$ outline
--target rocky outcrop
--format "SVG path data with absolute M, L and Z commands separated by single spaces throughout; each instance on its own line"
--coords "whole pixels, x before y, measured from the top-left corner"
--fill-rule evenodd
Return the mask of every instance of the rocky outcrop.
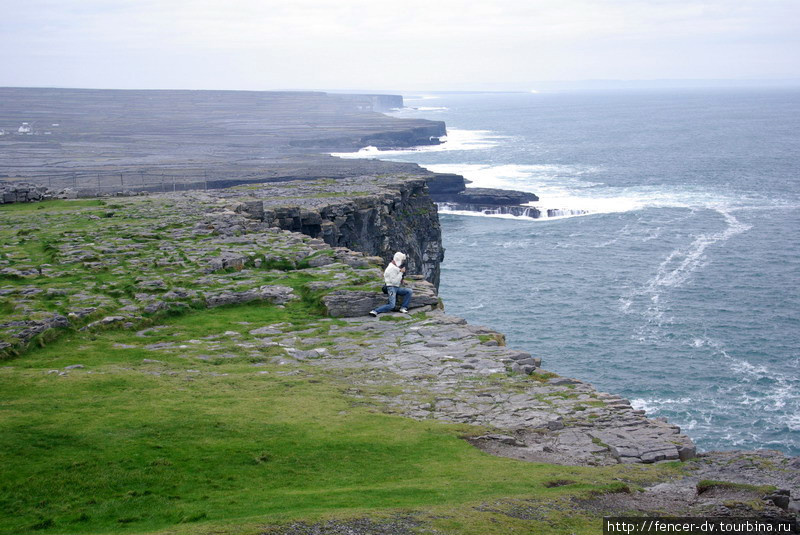
M 446 136 L 446 130 L 445 123 L 440 121 L 424 121 L 429 124 L 403 129 L 396 129 L 379 131 L 355 138 L 351 136 L 320 137 L 291 141 L 289 145 L 293 147 L 331 151 L 338 151 L 357 150 L 367 146 L 372 146 L 382 149 L 405 148 L 424 145 L 437 145 L 441 143 L 440 138 Z
M 491 188 L 469 188 L 465 185 L 469 182 L 462 175 L 447 173 L 438 173 L 427 177 L 429 191 L 434 201 L 438 203 L 442 202 L 455 203 L 466 205 L 488 205 L 492 206 L 515 205 L 538 201 L 538 196 L 529 192 Z
M 455 194 L 464 191 L 467 182 L 465 178 L 461 175 L 449 173 L 438 173 L 430 176 L 427 179 L 430 194 L 433 196 L 448 194 Z
M 352 290 L 336 290 L 322 297 L 323 303 L 329 316 L 334 317 L 365 317 L 372 310 L 387 303 L 387 296 L 379 292 Z M 414 290 L 409 308 L 413 309 L 428 306 L 436 307 L 439 303 L 436 288 L 426 281 L 408 281 L 407 285 Z M 395 308 L 401 307 L 399 299 Z
M 535 194 L 527 192 L 489 188 L 467 188 L 458 193 L 442 194 L 433 195 L 435 202 L 448 202 L 469 205 L 488 205 L 492 206 L 515 205 L 538 201 L 540 199 Z
M 335 323 L 324 317 L 304 332 L 278 324 L 246 326 L 254 347 L 273 347 L 280 366 L 301 363 L 331 370 L 347 368 L 347 383 L 364 390 L 379 383 L 391 389 L 371 389 L 370 401 L 407 417 L 485 426 L 513 439 L 480 438 L 474 442 L 489 452 L 534 461 L 580 464 L 644 463 L 690 458 L 694 451 L 690 440 L 676 427 L 647 417 L 618 396 L 597 392 L 590 384 L 541 371 L 538 357 L 506 346 L 502 334 L 441 312 L 434 284 L 424 276 L 425 256 L 420 244 L 431 244 L 441 253 L 437 216 L 423 179 L 398 176 L 293 182 L 221 191 L 175 193 L 146 199 L 120 198 L 114 208 L 115 226 L 81 210 L 42 210 L 50 224 L 66 228 L 90 228 L 91 243 L 81 233 L 61 232 L 50 235 L 51 264 L 36 264 L 24 244 L 42 222 L 12 212 L 2 213 L 3 223 L 17 231 L 5 242 L 21 254 L 0 260 L 0 265 L 26 274 L 33 267 L 29 282 L 4 285 L 0 290 L 9 319 L 0 324 L 4 352 L 21 351 L 37 336 L 59 328 L 96 329 L 143 326 L 172 311 L 264 301 L 281 306 L 301 298 L 310 306 L 324 306 L 328 316 L 343 318 Z M 385 259 L 354 252 L 342 245 L 390 254 L 400 247 L 412 258 L 408 283 L 415 289 L 414 314 L 390 315 L 391 321 L 379 321 L 366 314 L 387 299 L 378 291 Z M 105 269 L 104 284 L 75 288 L 74 277 L 92 278 L 97 269 Z M 142 347 L 153 352 L 177 345 L 172 341 Z M 55 307 L 66 312 L 62 317 L 48 312 Z M 212 358 L 207 347 L 196 358 Z M 354 389 L 352 397 L 365 397 Z
M 536 219 L 544 217 L 550 218 L 555 217 L 582 215 L 589 213 L 585 210 L 540 209 L 532 206 L 496 205 L 465 204 L 446 202 L 437 202 L 437 208 L 440 212 L 457 211 L 467 211 L 483 213 L 485 215 L 512 215 L 518 217 L 526 217 Z
M 293 292 L 292 288 L 276 285 L 267 285 L 244 291 L 225 291 L 212 293 L 206 296 L 206 304 L 209 308 L 226 305 L 247 303 L 254 301 L 265 301 L 277 304 L 284 304 L 293 299 L 299 298 Z
M 413 128 L 403 131 L 381 132 L 364 136 L 358 142 L 357 147 L 372 146 L 384 149 L 402 147 L 410 147 L 422 145 L 437 145 L 441 143 L 440 138 L 446 136 L 446 130 L 445 123 L 441 121 L 431 121 L 430 125 Z
M 487 214 L 507 214 L 535 218 L 541 217 L 542 213 L 539 209 L 523 205 L 527 203 L 538 201 L 538 196 L 529 192 L 488 188 L 466 188 L 467 181 L 463 176 L 455 174 L 435 174 L 427 178 L 431 196 L 441 211 L 472 211 Z
M 62 315 L 58 314 L 50 314 L 40 319 L 30 320 L 11 321 L 0 323 L 0 329 L 7 329 L 15 331 L 16 339 L 14 344 L 6 340 L 0 340 L 0 356 L 3 351 L 11 349 L 14 345 L 21 344 L 26 344 L 36 337 L 43 334 L 59 328 L 68 328 L 70 324 L 68 319 Z
M 424 279 L 438 287 L 440 275 L 440 264 L 445 256 L 441 241 L 441 232 L 436 208 L 428 194 L 424 178 L 411 178 L 390 182 L 372 178 L 380 185 L 375 194 L 349 197 L 344 200 L 321 202 L 306 202 L 299 198 L 294 201 L 296 205 L 269 207 L 262 201 L 249 201 L 241 210 L 255 218 L 260 219 L 272 226 L 305 234 L 314 238 L 319 238 L 332 247 L 344 247 L 370 255 L 382 257 L 387 264 L 396 251 L 407 253 L 409 273 L 422 275 Z M 278 190 L 280 185 L 272 185 L 271 193 Z M 331 189 L 338 189 L 340 184 L 333 184 Z M 362 184 L 366 188 L 366 178 Z
M 9 204 L 13 203 L 41 201 L 49 197 L 50 193 L 46 187 L 30 183 L 20 182 L 10 182 L 8 183 L 0 182 L 0 204 Z
M 421 315 L 395 315 L 392 321 L 379 321 L 364 315 L 345 319 L 346 326 L 336 326 L 334 343 L 326 347 L 325 355 L 308 362 L 326 369 L 346 369 L 351 396 L 378 402 L 392 412 L 417 419 L 430 419 L 483 426 L 500 432 L 476 438 L 471 442 L 490 453 L 530 461 L 564 464 L 605 465 L 624 463 L 650 463 L 666 460 L 690 459 L 695 453 L 693 442 L 676 427 L 660 420 L 650 419 L 619 396 L 596 391 L 589 383 L 545 372 L 539 368 L 541 361 L 528 353 L 506 347 L 502 335 L 486 327 L 468 324 L 465 320 L 434 310 Z M 335 293 L 327 296 L 331 305 L 344 307 L 349 298 L 364 299 L 358 306 L 366 310 L 374 304 L 369 294 Z M 296 333 L 273 334 L 271 342 L 290 347 L 297 343 Z M 394 394 L 384 395 L 378 385 L 391 386 Z M 312 347 L 318 340 L 305 338 L 303 343 Z M 358 343 L 362 336 L 369 344 Z

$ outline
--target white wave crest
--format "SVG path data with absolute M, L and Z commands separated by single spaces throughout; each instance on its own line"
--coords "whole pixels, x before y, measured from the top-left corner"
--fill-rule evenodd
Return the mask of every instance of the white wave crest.
M 400 155 L 405 156 L 412 153 L 427 152 L 459 151 L 488 149 L 498 146 L 508 136 L 502 136 L 488 130 L 478 130 L 448 129 L 447 136 L 440 138 L 441 144 L 437 145 L 425 145 L 402 149 L 381 150 L 373 146 L 365 147 L 355 152 L 331 153 L 332 156 L 348 159 L 366 158 L 370 159 L 379 158 L 391 161 L 391 157 Z
M 677 406 L 682 408 L 691 405 L 693 402 L 692 398 L 685 397 L 681 398 L 646 398 L 648 399 L 641 398 L 631 399 L 630 401 L 633 408 L 637 410 L 645 410 L 648 414 L 653 415 L 657 414 L 661 410 Z
M 439 213 L 443 213 L 453 215 L 476 217 L 483 217 L 503 219 L 526 221 L 538 221 L 538 219 L 526 216 L 518 216 L 511 214 L 487 213 L 468 210 L 463 210 L 455 209 L 442 203 L 437 205 Z
M 740 222 L 731 212 L 722 207 L 717 207 L 716 211 L 725 219 L 726 227 L 720 232 L 699 235 L 688 245 L 673 250 L 659 265 L 654 275 L 641 287 L 632 289 L 628 294 L 620 298 L 621 310 L 627 314 L 636 310 L 632 303 L 642 303 L 643 310 L 638 311 L 646 318 L 647 324 L 642 328 L 660 327 L 665 320 L 665 306 L 663 302 L 662 295 L 666 290 L 684 285 L 696 271 L 708 265 L 709 261 L 705 253 L 709 246 L 722 243 L 750 229 L 751 225 Z
M 470 187 L 510 189 L 532 192 L 539 196 L 539 201 L 528 204 L 546 214 L 548 210 L 555 211 L 562 218 L 589 214 L 603 214 L 628 212 L 651 208 L 682 208 L 697 209 L 737 203 L 737 199 L 725 197 L 716 192 L 687 186 L 663 186 L 609 187 L 590 178 L 600 170 L 589 166 L 550 164 L 529 165 L 513 164 L 498 165 L 480 164 L 434 164 L 425 166 L 428 170 L 438 173 L 451 173 L 460 174 L 471 181 Z
M 709 246 L 729 239 L 750 229 L 751 225 L 743 224 L 729 212 L 719 207 L 718 211 L 724 218 L 727 225 L 721 232 L 710 234 L 702 234 L 686 247 L 674 250 L 660 265 L 656 274 L 648 283 L 647 292 L 657 294 L 657 288 L 664 286 L 668 287 L 681 285 L 689 278 L 694 271 L 706 264 L 706 260 L 704 256 L 705 251 Z

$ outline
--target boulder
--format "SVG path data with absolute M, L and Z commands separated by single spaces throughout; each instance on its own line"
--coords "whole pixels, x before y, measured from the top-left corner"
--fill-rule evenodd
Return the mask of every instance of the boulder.
M 351 290 L 338 290 L 324 296 L 322 300 L 329 316 L 334 317 L 352 317 L 365 316 L 372 310 L 387 303 L 387 296 L 379 292 Z M 426 281 L 411 281 L 409 285 L 414 291 L 409 309 L 438 305 L 438 299 L 435 288 L 432 284 Z M 400 307 L 400 301 L 396 305 Z

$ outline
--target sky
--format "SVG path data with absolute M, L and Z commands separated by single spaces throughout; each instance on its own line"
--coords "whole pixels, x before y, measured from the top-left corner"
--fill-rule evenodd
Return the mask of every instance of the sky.
M 273 90 L 277 89 L 440 90 L 534 90 L 555 81 L 616 80 L 729 80 L 735 83 L 769 83 L 776 80 L 800 80 L 800 0 L 507 0 L 503 1 L 395 0 L 0 0 L 0 86 Z

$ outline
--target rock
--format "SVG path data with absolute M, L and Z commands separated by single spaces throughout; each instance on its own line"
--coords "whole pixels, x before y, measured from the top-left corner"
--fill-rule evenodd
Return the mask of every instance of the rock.
M 686 461 L 693 458 L 697 456 L 696 446 L 692 442 L 687 441 L 687 443 L 677 446 L 679 458 L 682 461 Z
M 555 386 L 568 385 L 572 385 L 581 384 L 581 381 L 575 379 L 564 377 L 556 377 L 548 379 L 548 383 Z
M 206 270 L 208 273 L 226 269 L 242 270 L 250 259 L 247 256 L 239 253 L 231 252 L 224 252 L 219 256 L 213 257 L 208 260 L 207 268 Z
M 317 359 L 321 357 L 324 353 L 317 350 L 300 350 L 293 348 L 286 348 L 286 352 L 293 358 L 297 360 L 302 360 Z
M 382 293 L 350 290 L 337 290 L 323 296 L 322 300 L 328 315 L 332 317 L 353 317 L 366 316 L 372 310 L 386 303 L 386 298 Z
M 552 420 L 548 422 L 547 423 L 547 428 L 552 431 L 560 430 L 565 428 L 565 427 L 563 423 L 560 419 L 556 420 Z
M 167 287 L 165 281 L 158 279 L 153 280 L 141 280 L 137 281 L 136 287 L 143 290 L 165 290 Z
M 240 203 L 235 210 L 236 212 L 245 214 L 249 218 L 255 219 L 260 221 L 264 219 L 264 205 L 263 201 L 251 201 Z
M 249 334 L 257 336 L 268 335 L 275 335 L 283 333 L 281 330 L 272 326 L 268 325 L 263 327 L 257 328 L 249 331 Z
M 206 296 L 206 305 L 209 307 L 214 307 L 233 304 L 239 304 L 254 301 L 266 301 L 276 304 L 284 304 L 291 300 L 298 298 L 290 287 L 275 285 L 266 285 L 258 288 L 239 292 L 225 291 L 212 293 Z
M 143 311 L 148 314 L 152 314 L 167 307 L 166 303 L 162 301 L 155 301 L 148 304 L 144 307 Z
M 426 179 L 429 191 L 432 196 L 451 194 L 456 194 L 465 190 L 466 186 L 466 180 L 462 175 L 447 173 L 438 173 L 431 176 Z
M 100 320 L 91 323 L 84 328 L 84 330 L 89 330 L 100 326 L 104 326 L 124 321 L 128 318 L 121 316 L 107 316 Z
M 70 365 L 65 367 L 64 369 L 67 370 L 81 369 L 85 368 L 85 366 L 81 364 L 76 364 L 74 365 Z
M 54 194 L 48 188 L 30 183 L 22 182 L 10 183 L 0 181 L 0 204 L 5 204 L 31 202 L 41 201 L 47 198 L 51 198 Z
M 780 489 L 764 497 L 764 499 L 771 502 L 776 506 L 786 511 L 788 511 L 791 500 L 790 491 L 786 489 Z
M 387 298 L 383 293 L 352 290 L 336 290 L 322 297 L 323 302 L 330 317 L 352 317 L 367 316 L 370 311 L 382 305 L 387 303 Z M 409 281 L 414 292 L 409 309 L 432 305 L 438 305 L 438 298 L 435 294 L 435 289 L 432 284 L 425 281 Z M 401 304 L 399 299 L 396 306 Z
M 500 442 L 504 444 L 511 445 L 517 447 L 524 447 L 527 445 L 525 443 L 520 441 L 513 436 L 497 434 L 490 434 L 481 436 L 475 438 L 475 440 L 490 440 Z
M 514 361 L 511 366 L 511 371 L 514 373 L 521 373 L 529 375 L 533 373 L 537 368 L 537 366 L 533 364 L 522 364 L 518 361 Z M 528 361 L 532 361 L 535 359 L 524 359 Z
M 437 194 L 433 194 L 432 197 L 436 202 L 444 202 L 455 203 L 463 205 L 482 205 L 494 207 L 505 205 L 519 205 L 540 200 L 534 193 L 518 191 L 486 188 L 466 188 L 462 191 L 457 193 Z
M 387 265 L 396 251 L 404 251 L 408 256 L 409 272 L 422 274 L 426 280 L 438 287 L 440 272 L 440 266 L 444 253 L 441 243 L 441 234 L 436 208 L 427 192 L 425 178 L 413 177 L 382 184 L 383 192 L 381 196 L 358 196 L 345 201 L 336 201 L 318 208 L 308 209 L 281 207 L 265 211 L 264 220 L 274 226 L 319 238 L 332 247 L 346 247 L 371 256 L 381 256 L 383 266 Z M 370 259 L 351 260 L 359 266 L 368 266 Z
M 672 447 L 664 447 L 666 448 L 646 452 L 640 455 L 639 457 L 643 463 L 651 463 L 664 460 L 679 460 L 679 455 L 676 448 Z
M 324 254 L 320 254 L 310 258 L 308 261 L 308 265 L 311 267 L 319 267 L 332 264 L 335 261 L 329 256 Z

